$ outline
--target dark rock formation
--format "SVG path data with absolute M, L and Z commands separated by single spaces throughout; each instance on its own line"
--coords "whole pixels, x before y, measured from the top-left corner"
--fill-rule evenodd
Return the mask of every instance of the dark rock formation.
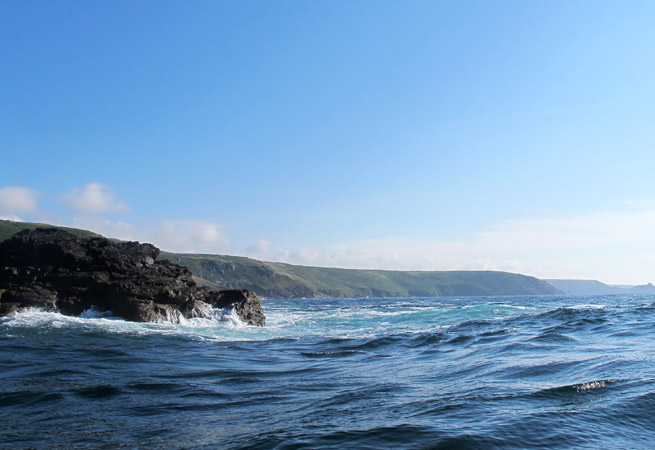
M 196 285 L 189 270 L 168 260 L 158 261 L 159 249 L 150 244 L 140 244 L 136 242 L 116 242 L 100 237 L 82 238 L 58 229 L 23 230 L 0 244 L 0 317 L 23 307 L 37 307 L 75 316 L 90 308 L 110 312 L 119 317 L 133 321 L 146 322 L 164 320 L 179 322 L 181 318 L 201 317 L 209 305 L 220 308 L 234 308 L 242 320 L 248 324 L 264 326 L 265 319 L 260 303 L 255 294 L 246 290 L 217 291 Z

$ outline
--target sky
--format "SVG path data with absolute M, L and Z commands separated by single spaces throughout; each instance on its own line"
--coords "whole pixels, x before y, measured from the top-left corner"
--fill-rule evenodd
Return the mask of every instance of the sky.
M 317 266 L 410 270 L 502 270 L 546 278 L 595 279 L 614 284 L 644 284 L 655 280 L 655 2 L 647 1 L 283 1 L 0 1 L 0 218 L 86 228 L 114 238 L 151 242 L 167 251 L 244 255 L 264 260 Z

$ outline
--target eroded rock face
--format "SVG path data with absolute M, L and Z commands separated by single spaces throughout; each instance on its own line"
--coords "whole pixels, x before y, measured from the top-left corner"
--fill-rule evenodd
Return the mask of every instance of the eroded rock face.
M 81 238 L 59 229 L 23 230 L 0 244 L 0 315 L 5 315 L 24 307 L 38 307 L 48 310 L 55 310 L 68 315 L 77 315 L 90 308 L 107 311 L 128 320 L 144 322 L 172 319 L 176 317 L 192 317 L 197 301 L 223 308 L 234 308 L 242 320 L 248 324 L 261 326 L 265 325 L 265 318 L 259 301 L 254 293 L 244 290 L 217 291 L 197 286 L 188 268 L 166 261 L 158 261 L 159 249 L 150 244 L 140 244 L 136 242 L 116 242 L 103 238 Z

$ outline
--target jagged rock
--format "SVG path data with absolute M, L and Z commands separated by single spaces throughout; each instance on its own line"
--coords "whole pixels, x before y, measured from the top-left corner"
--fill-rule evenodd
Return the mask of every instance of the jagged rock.
M 225 308 L 232 305 L 241 319 L 249 323 L 258 324 L 265 324 L 265 318 L 263 311 L 259 306 L 259 300 L 254 292 L 246 290 L 223 290 L 221 291 L 209 291 L 206 297 L 203 301 L 210 304 L 215 307 L 220 308 Z
M 23 307 L 37 307 L 49 310 L 56 310 L 69 315 L 77 315 L 90 308 L 108 311 L 127 320 L 146 322 L 197 315 L 196 301 L 222 308 L 234 308 L 241 319 L 248 324 L 264 326 L 265 319 L 261 305 L 254 292 L 238 290 L 216 291 L 206 287 L 197 286 L 189 270 L 168 260 L 158 261 L 159 249 L 150 244 L 140 244 L 136 242 L 116 242 L 100 237 L 80 238 L 60 229 L 23 230 L 0 244 L 0 317 Z

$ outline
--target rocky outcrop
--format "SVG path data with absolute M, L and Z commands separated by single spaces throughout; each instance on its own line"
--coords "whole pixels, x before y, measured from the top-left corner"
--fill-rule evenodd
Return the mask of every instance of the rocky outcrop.
M 246 290 L 217 291 L 196 284 L 187 268 L 165 260 L 157 260 L 160 250 L 150 244 L 140 244 L 136 242 L 115 242 L 102 237 L 80 238 L 60 229 L 23 230 L 0 244 L 0 315 L 5 315 L 24 307 L 37 307 L 75 316 L 91 308 L 103 311 L 111 311 L 114 315 L 132 321 L 147 322 L 164 320 L 179 321 L 183 318 L 201 317 L 210 305 L 219 308 L 233 308 L 242 320 L 248 324 L 261 326 L 265 325 L 265 317 L 259 301 L 254 293 Z

